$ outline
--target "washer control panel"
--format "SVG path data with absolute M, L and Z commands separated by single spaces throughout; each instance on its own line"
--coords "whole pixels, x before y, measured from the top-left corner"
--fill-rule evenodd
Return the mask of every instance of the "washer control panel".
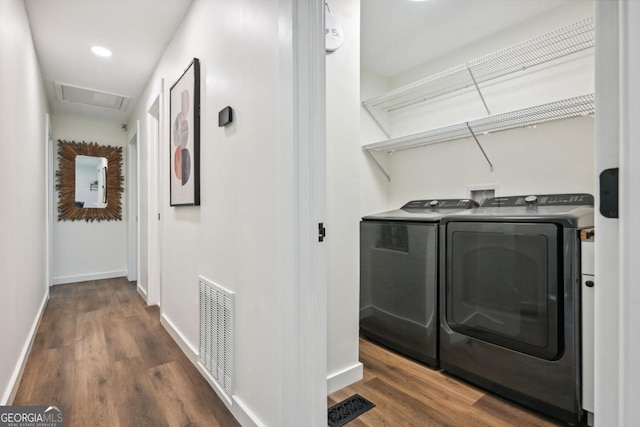
M 570 193 L 568 194 L 534 195 L 512 196 L 491 198 L 484 201 L 481 206 L 484 207 L 497 207 L 540 206 L 552 206 L 575 205 L 594 205 L 594 199 L 591 194 L 583 193 Z
M 411 201 L 402 206 L 402 209 L 469 209 L 479 206 L 475 201 L 468 199 L 429 199 L 427 200 L 417 200 Z

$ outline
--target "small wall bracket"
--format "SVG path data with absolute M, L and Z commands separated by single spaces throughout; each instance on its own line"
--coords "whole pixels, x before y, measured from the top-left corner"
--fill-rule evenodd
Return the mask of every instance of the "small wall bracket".
M 479 141 L 468 122 L 466 124 L 469 131 L 486 160 L 490 167 L 490 171 L 492 172 L 494 171 L 494 167 L 483 148 Z
M 374 163 L 377 167 L 385 176 L 389 182 L 391 181 L 390 176 L 383 167 L 368 149 L 364 149 L 363 151 L 367 154 L 369 158 L 373 160 Z
M 474 84 L 480 98 L 484 106 L 487 113 L 487 115 L 491 115 L 490 111 L 483 95 L 478 84 L 472 71 L 470 67 L 467 66 L 467 69 Z

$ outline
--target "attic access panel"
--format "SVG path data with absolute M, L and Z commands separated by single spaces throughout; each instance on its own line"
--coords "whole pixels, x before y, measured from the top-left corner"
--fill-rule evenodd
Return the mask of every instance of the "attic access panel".
M 54 82 L 56 98 L 59 102 L 63 102 L 87 105 L 119 111 L 125 111 L 130 101 L 130 97 L 76 86 Z

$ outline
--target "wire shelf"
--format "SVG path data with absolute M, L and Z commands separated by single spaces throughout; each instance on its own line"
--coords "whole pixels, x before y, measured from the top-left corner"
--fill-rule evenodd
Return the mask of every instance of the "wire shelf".
M 593 47 L 595 25 L 592 17 L 495 52 L 461 65 L 449 69 L 388 92 L 381 96 L 364 101 L 363 104 L 372 115 L 374 111 L 383 112 L 390 112 L 417 104 L 442 95 L 474 86 L 478 84 L 557 59 Z
M 549 103 L 501 114 L 490 116 L 475 120 L 451 125 L 375 143 L 364 145 L 362 149 L 373 151 L 385 151 L 389 152 L 402 150 L 474 136 L 474 134 L 482 134 L 530 126 L 551 121 L 591 114 L 595 112 L 595 98 L 593 94 L 581 96 Z

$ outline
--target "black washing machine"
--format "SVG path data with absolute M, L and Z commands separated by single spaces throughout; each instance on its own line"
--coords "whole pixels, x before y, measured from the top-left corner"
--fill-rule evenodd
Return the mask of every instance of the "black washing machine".
M 449 214 L 477 206 L 476 202 L 466 199 L 417 200 L 407 203 L 400 209 L 364 217 L 360 225 L 360 330 L 363 335 L 408 356 L 433 366 L 438 367 L 438 228 L 441 218 Z
M 440 228 L 441 250 L 440 309 L 441 313 L 440 356 L 442 369 L 512 400 L 573 424 L 578 424 L 582 418 L 580 399 L 581 382 L 580 325 L 580 291 L 581 279 L 579 230 L 592 227 L 594 223 L 593 197 L 588 194 L 554 194 L 550 195 L 500 197 L 487 199 L 477 210 L 443 217 Z

